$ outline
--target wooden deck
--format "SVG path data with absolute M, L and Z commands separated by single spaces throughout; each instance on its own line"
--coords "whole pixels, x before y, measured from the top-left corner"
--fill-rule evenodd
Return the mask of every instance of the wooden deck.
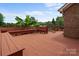
M 57 36 L 56 34 L 58 33 L 54 34 L 50 33 L 48 34 L 30 34 L 21 36 L 17 36 L 15 37 L 18 44 L 20 44 L 24 46 L 25 48 L 24 52 L 23 50 L 23 55 L 28 56 L 34 56 L 32 55 L 37 56 L 45 56 L 48 55 L 46 56 L 59 55 L 65 55 L 65 46 L 60 43 L 59 43 L 55 41 L 50 40 L 53 39 L 51 38 Z M 60 33 L 61 33 L 61 32 L 60 31 Z M 52 36 L 53 37 L 51 37 L 51 36 Z M 19 40 L 18 41 L 18 39 L 19 39 Z M 19 43 L 19 41 L 20 41 L 20 42 Z
M 1 38 L 0 36 L 0 43 L 1 43 L 3 44 L 0 44 L 0 55 L 4 55 L 2 56 L 9 55 L 9 56 L 20 55 L 18 54 L 22 55 L 21 53 L 23 52 L 24 57 L 25 56 L 55 56 L 53 55 L 57 56 L 61 56 L 66 55 L 64 56 L 68 55 L 68 56 L 72 55 L 79 56 L 79 40 L 67 38 L 63 36 L 63 32 L 61 31 L 59 31 L 55 33 L 49 32 L 47 33 L 49 34 L 42 34 L 38 33 L 28 34 L 17 36 L 14 37 L 9 34 L 8 32 L 4 33 L 1 34 L 0 32 L 0 34 Z M 22 48 L 26 48 L 25 49 L 22 51 Z M 1 41 L 2 38 L 2 42 Z
M 25 56 L 53 56 L 53 55 L 57 56 L 58 54 L 58 56 L 63 55 L 61 56 L 66 55 L 70 55 L 68 56 L 73 55 L 79 55 L 78 52 L 77 54 L 75 50 L 74 52 L 73 46 L 75 49 L 78 48 L 79 45 L 79 41 L 75 39 L 72 39 L 66 38 L 63 36 L 63 32 L 59 32 L 61 31 L 54 33 L 50 32 L 47 34 L 31 34 L 19 36 L 14 37 L 16 38 L 15 42 L 16 40 L 18 44 L 20 44 L 25 47 L 25 51 L 24 49 L 23 54 Z M 71 51 L 68 51 L 69 50 Z

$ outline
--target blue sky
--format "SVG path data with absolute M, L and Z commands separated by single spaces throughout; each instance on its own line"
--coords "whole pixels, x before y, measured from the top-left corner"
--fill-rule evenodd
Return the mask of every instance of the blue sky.
M 45 22 L 46 21 L 50 21 L 53 19 L 51 18 L 56 18 L 57 16 L 61 16 L 61 14 L 57 11 L 62 5 L 63 7 L 63 3 L 0 3 L 0 13 L 2 13 L 4 15 L 5 19 L 4 18 L 5 22 L 16 22 L 15 17 L 18 16 L 22 18 L 23 19 L 24 19 L 26 15 L 30 15 L 33 16 L 39 21 Z

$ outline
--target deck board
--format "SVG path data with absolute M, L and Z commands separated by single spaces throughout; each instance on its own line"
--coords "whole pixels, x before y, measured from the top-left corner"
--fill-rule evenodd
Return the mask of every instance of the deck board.
M 14 44 L 11 40 L 7 35 L 5 32 L 4 37 L 5 35 L 7 45 L 9 46 L 10 54 L 17 51 L 18 50 Z M 9 55 L 9 54 L 8 53 L 8 55 Z
M 65 50 L 65 46 L 60 43 L 56 42 L 57 41 L 52 41 L 51 38 L 51 36 L 55 35 L 54 36 L 56 35 L 51 33 L 50 34 L 48 37 L 49 32 L 48 34 L 31 34 L 19 36 L 14 37 L 16 38 L 16 41 L 20 41 L 23 45 L 23 47 L 24 45 L 26 49 L 24 50 L 23 55 L 28 56 L 44 56 L 48 55 L 46 56 L 50 55 L 48 56 L 55 55 L 62 55 L 66 53 L 62 50 Z
M 5 40 L 5 38 L 2 33 L 2 47 L 3 45 L 2 50 L 2 55 L 6 56 L 7 55 L 11 52 L 10 51 Z
M 21 41 L 16 42 L 16 39 L 7 32 L 6 34 L 8 35 L 10 40 L 12 41 L 14 45 L 17 49 L 18 50 L 20 50 L 24 48 L 25 47 L 21 46 L 22 45 L 18 43 Z
M 49 34 L 38 34 L 40 33 L 30 34 L 26 35 L 18 36 L 15 37 L 16 41 L 23 45 L 25 48 L 24 52 L 23 50 L 23 55 L 26 56 L 55 56 L 53 55 L 57 56 L 58 54 L 58 56 L 63 55 L 61 56 L 65 55 L 63 56 L 70 55 L 68 56 L 73 55 L 79 55 L 79 52 L 77 52 L 77 54 L 71 54 L 67 51 L 65 50 L 73 48 L 71 49 L 77 49 L 79 51 L 79 46 L 78 48 L 79 44 L 79 40 L 78 40 L 67 38 L 63 36 L 63 32 L 62 31 L 58 31 L 54 33 L 50 32 L 47 33 Z
M 16 42 L 12 40 L 14 39 L 7 31 L 6 33 L 2 33 L 2 54 L 3 56 L 12 55 L 17 52 L 20 51 L 21 51 L 25 48 L 20 48 L 18 47 L 19 45 L 14 43 Z

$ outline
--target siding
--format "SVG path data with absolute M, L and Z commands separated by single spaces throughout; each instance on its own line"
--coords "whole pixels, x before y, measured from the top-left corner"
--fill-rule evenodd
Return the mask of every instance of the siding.
M 64 36 L 75 38 L 78 38 L 79 40 L 79 4 L 77 3 L 78 4 L 73 4 L 71 7 L 64 11 L 63 15 L 64 17 Z

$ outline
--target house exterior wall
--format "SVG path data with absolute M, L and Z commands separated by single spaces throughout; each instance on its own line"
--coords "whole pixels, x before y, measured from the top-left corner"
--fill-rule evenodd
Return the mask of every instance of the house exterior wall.
M 79 40 L 79 3 L 75 4 L 74 4 L 66 10 L 65 10 L 63 14 L 64 18 L 64 36 L 70 37 L 73 38 L 78 38 Z

